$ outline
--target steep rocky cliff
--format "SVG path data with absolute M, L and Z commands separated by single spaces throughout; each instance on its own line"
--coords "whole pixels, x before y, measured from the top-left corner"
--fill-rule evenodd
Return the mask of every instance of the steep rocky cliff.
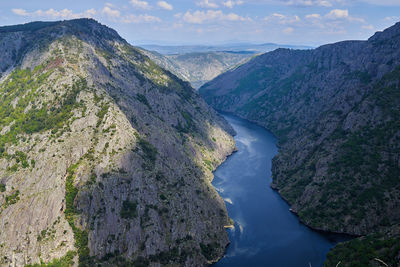
M 17 266 L 48 262 L 86 266 L 101 263 L 105 266 L 127 265 L 144 266 L 150 265 L 191 266 L 204 265 L 221 257 L 229 240 L 223 226 L 230 224 L 223 202 L 211 185 L 212 171 L 233 149 L 232 129 L 205 103 L 189 85 L 155 64 L 146 56 L 123 40 L 115 31 L 92 20 L 81 19 L 50 23 L 34 23 L 0 28 L 0 266 Z
M 400 23 L 384 31 L 377 33 L 367 41 L 350 41 L 327 45 L 308 51 L 280 49 L 260 56 L 234 70 L 221 75 L 201 88 L 200 92 L 209 104 L 217 109 L 233 113 L 262 125 L 273 132 L 279 139 L 280 152 L 273 162 L 273 186 L 289 202 L 302 221 L 316 229 L 358 235 L 376 234 L 344 244 L 330 254 L 327 264 L 335 266 L 341 258 L 343 265 L 358 262 L 362 257 L 367 264 L 380 264 L 373 259 L 380 256 L 393 266 L 400 261 L 400 241 L 399 234 L 400 210 Z

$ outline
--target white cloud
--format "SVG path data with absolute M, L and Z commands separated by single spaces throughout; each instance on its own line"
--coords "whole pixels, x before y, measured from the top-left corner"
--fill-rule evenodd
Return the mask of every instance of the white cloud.
M 288 0 L 290 1 L 286 1 L 287 6 L 288 5 L 299 6 L 307 6 L 311 7 L 316 6 L 327 7 L 331 7 L 332 5 L 331 1 L 325 0 Z
M 372 25 L 363 25 L 362 28 L 368 30 L 374 30 L 374 26 Z
M 117 8 L 111 8 L 115 6 L 111 5 L 106 4 L 106 5 L 101 12 L 102 14 L 106 16 L 110 19 L 123 23 L 144 23 L 161 22 L 161 19 L 157 17 L 146 14 L 142 14 L 138 15 L 135 14 L 121 15 L 121 13 Z
M 295 24 L 301 21 L 301 19 L 296 15 L 292 16 L 288 16 L 278 13 L 273 13 L 273 14 L 264 18 L 264 21 L 273 22 L 284 25 L 291 24 Z
M 270 16 L 273 17 L 280 19 L 284 19 L 287 17 L 285 15 L 277 13 L 274 13 Z
M 119 18 L 121 14 L 119 13 L 121 12 L 115 9 L 110 8 L 109 6 L 105 6 L 102 11 L 102 15 L 103 14 L 111 18 Z
M 158 6 L 166 10 L 173 10 L 173 6 L 165 1 L 158 1 L 157 4 Z
M 328 14 L 325 15 L 326 18 L 333 19 L 342 19 L 347 18 L 349 17 L 349 13 L 348 10 L 334 9 L 335 10 L 331 10 Z
M 161 19 L 157 17 L 145 14 L 141 15 L 137 15 L 131 14 L 126 16 L 121 19 L 121 22 L 126 23 L 148 23 L 157 22 L 161 22 Z
M 173 26 L 174 29 L 180 29 L 184 27 L 185 26 L 181 23 L 174 23 Z
M 348 10 L 334 9 L 329 12 L 329 13 L 325 15 L 325 18 L 333 20 L 346 20 L 354 22 L 365 23 L 365 21 L 364 19 L 350 16 Z
M 208 0 L 202 0 L 201 2 L 197 2 L 196 5 L 200 7 L 207 8 L 218 8 L 219 6 L 215 3 L 211 2 Z
M 229 0 L 225 2 L 223 2 L 223 4 L 224 6 L 232 9 L 235 5 L 240 5 L 244 3 L 242 0 L 235 1 Z
M 349 10 L 345 9 L 332 9 L 324 14 L 314 13 L 306 14 L 302 17 L 295 15 L 280 13 L 273 13 L 263 19 L 265 28 L 272 28 L 279 29 L 278 37 L 283 34 L 288 35 L 298 33 L 312 32 L 328 36 L 347 34 L 346 30 L 350 28 L 353 29 L 371 29 L 371 26 L 364 19 L 351 16 Z
M 294 29 L 292 27 L 287 27 L 289 28 L 286 28 L 282 31 L 286 34 L 290 34 L 293 33 Z
M 151 9 L 151 7 L 148 2 L 139 0 L 130 0 L 131 5 L 136 8 L 145 9 Z
M 384 20 L 387 21 L 392 22 L 390 23 L 395 22 L 396 22 L 400 20 L 400 16 L 387 16 L 389 17 L 385 17 Z
M 12 9 L 12 12 L 17 15 L 22 16 L 29 16 L 29 13 L 24 9 Z
M 32 12 L 28 12 L 24 9 L 12 9 L 12 12 L 17 15 L 21 16 L 30 17 L 37 17 L 55 19 L 73 19 L 87 17 L 92 17 L 96 14 L 96 10 L 93 9 L 89 9 L 81 13 L 75 13 L 71 10 L 67 9 L 57 10 L 51 8 L 49 9 L 44 11 L 40 9 Z
M 206 13 L 202 11 L 195 11 L 193 14 L 188 11 L 183 15 L 184 22 L 185 21 L 191 23 L 195 23 L 200 24 L 207 20 L 211 20 L 216 18 L 215 12 L 213 11 L 207 11 L 207 13 Z
M 88 17 L 93 17 L 97 13 L 95 9 L 91 8 L 93 9 L 89 9 L 85 11 L 85 15 Z
M 201 24 L 206 22 L 219 21 L 242 21 L 249 20 L 245 18 L 234 13 L 225 14 L 220 10 L 209 10 L 205 12 L 203 11 L 196 11 L 192 13 L 188 11 L 183 15 L 183 20 L 186 22 L 196 24 Z
M 308 19 L 321 19 L 321 15 L 319 14 L 308 14 L 310 15 L 306 15 L 305 18 Z
M 226 15 L 223 15 L 220 19 L 224 20 L 235 21 L 243 21 L 247 20 L 245 18 L 238 15 L 234 13 L 230 13 Z

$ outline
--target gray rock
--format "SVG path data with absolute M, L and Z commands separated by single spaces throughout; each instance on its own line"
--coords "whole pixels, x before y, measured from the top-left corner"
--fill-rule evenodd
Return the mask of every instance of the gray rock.
M 19 266 L 64 257 L 68 251 L 78 252 L 81 263 L 100 263 L 118 266 L 122 261 L 149 260 L 152 266 L 166 265 L 183 266 L 203 265 L 222 256 L 229 241 L 224 227 L 229 221 L 224 203 L 211 185 L 212 171 L 234 150 L 233 131 L 227 123 L 209 107 L 189 85 L 156 65 L 146 56 L 123 40 L 115 31 L 92 20 L 78 20 L 0 28 L 0 50 L 5 59 L 1 61 L 0 69 L 9 71 L 2 74 L 0 86 L 0 96 L 4 97 L 14 93 L 23 96 L 29 103 L 21 101 L 11 111 L 10 120 L 1 121 L 2 132 L 0 143 L 4 148 L 0 161 L 0 182 L 6 185 L 6 191 L 0 193 L 0 265 Z M 45 109 L 44 122 L 35 128 L 33 122 L 37 119 L 41 108 Z M 18 121 L 12 114 L 19 105 L 27 108 Z M 211 256 L 202 251 L 200 244 L 212 244 Z M 3 138 L 7 132 L 15 133 L 16 142 L 9 142 Z M 22 91 L 15 91 L 11 79 L 21 85 Z M 17 68 L 32 70 L 18 74 Z M 8 102 L 2 101 L 0 109 L 4 110 Z M 14 58 L 13 53 L 20 57 Z

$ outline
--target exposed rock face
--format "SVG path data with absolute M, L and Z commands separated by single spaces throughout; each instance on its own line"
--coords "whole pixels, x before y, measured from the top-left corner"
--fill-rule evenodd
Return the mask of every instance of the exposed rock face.
M 203 52 L 195 52 L 180 54 L 166 55 L 162 55 L 156 52 L 144 50 L 141 51 L 147 55 L 156 63 L 160 66 L 170 71 L 182 79 L 190 82 L 193 87 L 197 89 L 207 82 L 213 79 L 222 73 L 236 66 L 244 63 L 256 54 L 247 52 L 225 52 L 223 51 L 219 52 L 215 51 Z
M 146 56 L 131 46 L 114 31 L 92 20 L 82 19 L 51 23 L 36 23 L 0 28 L 0 115 L 0 266 L 21 266 L 59 258 L 63 262 L 87 265 L 98 263 L 107 265 L 140 264 L 184 266 L 204 265 L 221 257 L 229 241 L 224 226 L 230 223 L 224 203 L 211 185 L 212 170 L 232 152 L 234 145 L 231 127 L 211 109 L 205 103 L 189 85 L 156 65 Z
M 281 49 L 260 56 L 234 70 L 221 75 L 201 88 L 200 92 L 209 104 L 217 109 L 233 113 L 262 125 L 279 137 L 280 151 L 273 163 L 273 185 L 291 205 L 293 209 L 306 224 L 318 229 L 359 235 L 363 235 L 387 229 L 398 229 L 400 220 L 400 105 L 400 23 L 382 32 L 377 33 L 367 41 L 351 41 L 322 46 L 314 50 L 305 51 Z M 400 244 L 398 235 L 392 234 L 391 238 Z M 390 259 L 393 263 L 396 259 L 391 253 Z

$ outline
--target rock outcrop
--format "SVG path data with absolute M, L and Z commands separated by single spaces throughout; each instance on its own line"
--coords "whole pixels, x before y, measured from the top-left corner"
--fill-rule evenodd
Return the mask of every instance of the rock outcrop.
M 44 23 L 40 22 L 0 28 L 0 192 L 0 266 L 21 266 L 43 262 L 58 262 L 88 266 L 100 263 L 104 266 L 138 265 L 202 266 L 221 257 L 229 241 L 224 226 L 230 223 L 223 201 L 211 185 L 212 170 L 232 152 L 234 145 L 231 127 L 210 108 L 188 84 L 155 64 L 145 55 L 122 39 L 115 31 L 89 19 Z

